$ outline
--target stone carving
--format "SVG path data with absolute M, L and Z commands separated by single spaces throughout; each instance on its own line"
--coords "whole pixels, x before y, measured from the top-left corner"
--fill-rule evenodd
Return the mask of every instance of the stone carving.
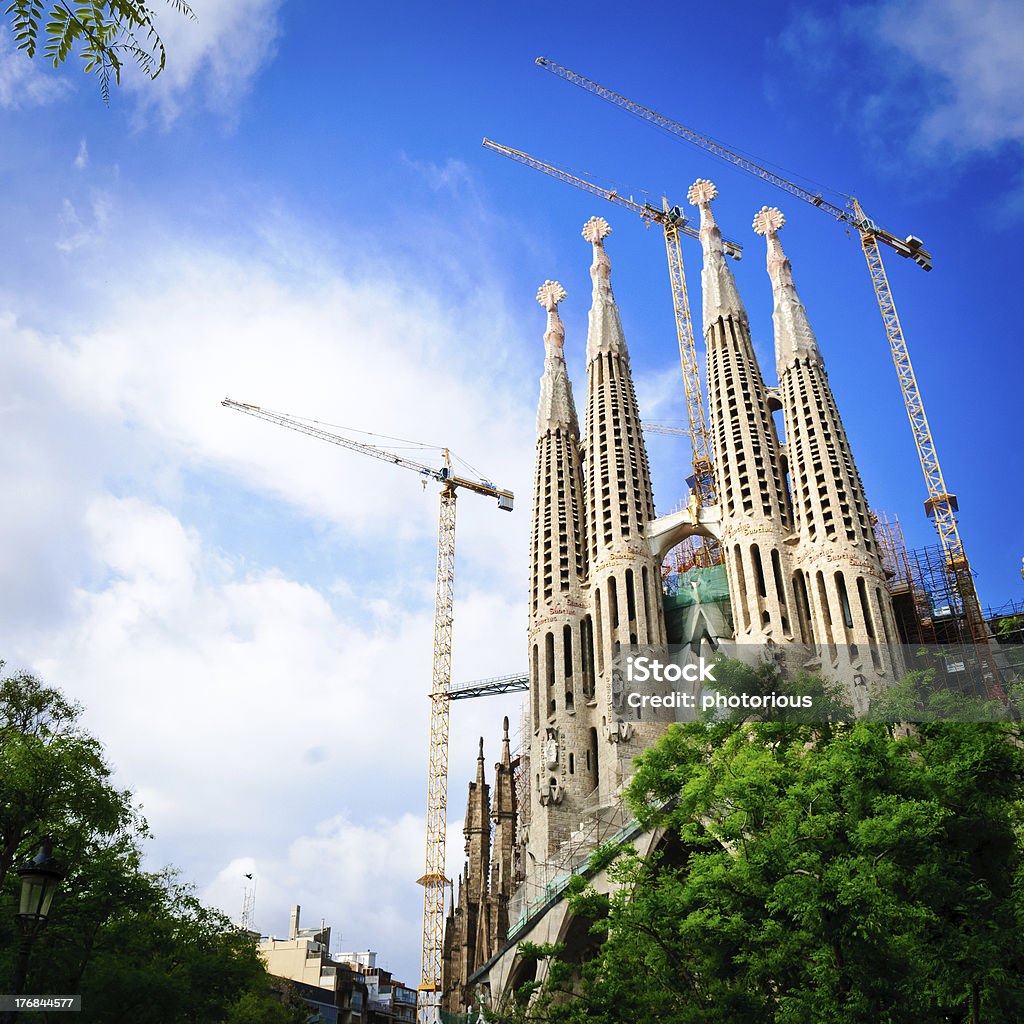
M 552 778 L 548 783 L 544 784 L 540 787 L 540 802 L 542 806 L 561 803 L 563 796 L 561 789 L 556 779 Z
M 690 205 L 697 206 L 702 206 L 708 204 L 718 196 L 718 190 L 714 183 L 706 179 L 697 179 L 690 187 L 687 192 L 687 198 Z
M 558 313 L 558 304 L 568 296 L 565 290 L 557 281 L 547 280 L 537 291 L 537 300 L 548 313 L 548 321 L 544 339 L 548 357 L 560 357 L 564 348 L 565 330 L 564 325 Z
M 547 733 L 547 737 L 545 741 L 544 750 L 545 761 L 548 769 L 553 770 L 558 767 L 558 747 L 557 732 L 553 729 L 549 729 Z
M 595 216 L 590 218 L 583 227 L 582 234 L 586 240 L 596 246 L 601 244 L 606 237 L 612 233 L 612 229 L 608 222 L 603 218 Z
M 764 206 L 755 215 L 753 221 L 753 229 L 758 234 L 764 236 L 777 234 L 780 229 L 785 225 L 785 217 L 778 208 L 771 208 Z
M 567 297 L 567 293 L 563 287 L 556 281 L 546 280 L 539 288 L 537 294 L 537 300 L 548 313 L 556 313 L 558 305 Z
M 719 319 L 731 316 L 746 318 L 746 313 L 731 271 L 726 262 L 721 233 L 712 214 L 710 204 L 718 195 L 717 187 L 709 179 L 697 179 L 687 191 L 688 202 L 700 209 L 700 240 L 704 250 L 705 264 L 702 273 L 704 329 Z
M 775 326 L 777 371 L 781 378 L 785 369 L 796 360 L 809 360 L 823 365 L 823 360 L 805 308 L 798 297 L 792 275 L 792 268 L 778 238 L 778 233 L 785 224 L 785 217 L 779 209 L 765 206 L 753 217 L 753 230 L 765 237 L 767 242 L 767 268 L 772 284 L 775 304 L 773 314 Z
M 537 300 L 548 312 L 547 325 L 544 337 L 546 354 L 545 371 L 541 381 L 541 393 L 538 408 L 537 426 L 538 434 L 561 427 L 578 437 L 579 430 L 571 387 L 564 360 L 565 327 L 558 313 L 558 304 L 568 296 L 565 290 L 557 281 L 547 280 L 538 289 Z
M 593 245 L 593 259 L 590 271 L 593 283 L 593 299 L 598 309 L 603 308 L 607 316 L 614 312 L 613 321 L 598 331 L 595 339 L 593 328 L 588 339 L 588 360 L 593 357 L 594 352 L 606 350 L 624 350 L 617 310 L 613 310 L 614 303 L 610 282 L 611 271 L 609 258 L 603 246 L 603 240 L 613 231 L 607 221 L 600 217 L 593 217 L 585 223 L 582 233 L 583 237 Z
M 605 736 L 609 743 L 627 742 L 632 734 L 632 727 L 631 723 L 620 720 L 614 722 L 605 726 Z

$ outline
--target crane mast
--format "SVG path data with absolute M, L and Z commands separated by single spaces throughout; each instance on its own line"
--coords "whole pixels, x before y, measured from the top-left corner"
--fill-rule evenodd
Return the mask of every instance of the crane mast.
M 975 644 L 987 649 L 987 631 L 973 575 L 955 520 L 958 507 L 956 496 L 947 492 L 934 442 L 880 252 L 879 242 L 930 272 L 931 256 L 919 238 L 911 236 L 901 239 L 871 221 L 856 198 L 850 197 L 846 207 L 841 207 L 719 143 L 544 57 L 537 57 L 536 64 L 560 78 L 614 104 L 648 122 L 818 208 L 836 220 L 858 231 L 889 344 L 927 488 L 926 513 L 934 519 L 948 572 L 959 595 L 970 639 Z M 982 654 L 989 692 L 1001 696 L 1002 689 L 994 663 Z
M 664 235 L 677 332 L 693 455 L 693 490 L 701 507 L 709 507 L 717 504 L 717 493 L 714 481 L 710 437 L 701 386 L 681 248 L 679 237 L 680 225 L 666 218 L 663 222 Z M 704 538 L 697 553 L 697 564 L 709 567 L 720 563 L 722 559 L 720 545 L 708 538 Z M 668 201 L 663 199 L 664 208 L 668 212 Z
M 609 190 L 531 155 L 485 138 L 482 143 L 485 148 L 611 202 L 640 216 L 646 224 L 657 223 L 663 228 L 689 428 L 693 449 L 693 490 L 701 507 L 717 504 L 717 496 L 713 473 L 710 437 L 699 372 L 680 239 L 680 233 L 699 240 L 699 232 L 689 225 L 679 206 L 673 206 L 663 197 L 661 210 L 649 203 L 642 204 L 613 190 Z M 716 542 L 704 537 L 697 552 L 697 564 L 708 566 L 718 564 L 722 556 Z M 723 239 L 723 249 L 736 261 L 742 257 L 742 245 Z
M 455 554 L 456 494 L 458 487 L 497 499 L 499 509 L 512 511 L 514 498 L 512 491 L 500 489 L 486 481 L 476 481 L 457 476 L 452 471 L 449 449 L 443 449 L 443 466 L 433 467 L 371 445 L 327 431 L 314 422 L 303 421 L 287 415 L 225 398 L 221 405 L 404 468 L 441 483 L 436 575 L 434 635 L 431 688 L 425 872 L 418 881 L 425 888 L 422 939 L 422 969 L 418 1010 L 420 1024 L 433 1024 L 438 1020 L 443 953 L 446 825 Z
M 424 888 L 424 899 L 418 1015 L 420 1024 L 434 1024 L 439 1018 L 443 960 L 446 832 L 447 812 L 448 746 L 449 739 L 456 510 L 455 485 L 445 482 L 441 489 L 438 531 L 432 685 L 430 696 L 430 726 L 425 871 L 419 882 Z

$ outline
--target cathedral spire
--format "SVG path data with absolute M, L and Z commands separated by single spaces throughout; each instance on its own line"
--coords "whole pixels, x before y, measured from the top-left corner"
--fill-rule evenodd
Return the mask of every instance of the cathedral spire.
M 901 669 L 893 616 L 864 489 L 815 337 L 794 285 L 791 265 L 777 238 L 785 219 L 777 209 L 765 207 L 754 216 L 753 228 L 767 240 L 767 266 L 774 294 L 774 324 L 779 383 L 778 393 L 785 423 L 794 530 L 787 547 L 794 570 L 793 634 L 814 647 L 829 671 L 846 684 L 848 699 L 858 713 L 865 709 L 868 693 L 898 677 Z
M 466 840 L 468 899 L 472 902 L 478 902 L 486 893 L 490 862 L 490 788 L 485 781 L 483 740 L 481 736 L 477 764 L 476 780 L 470 784 L 464 830 Z
M 611 269 L 609 257 L 604 247 L 604 240 L 613 230 L 605 219 L 598 217 L 591 217 L 584 226 L 581 234 L 593 247 L 593 257 L 590 272 L 593 284 L 588 336 L 587 356 L 589 363 L 602 353 L 609 352 L 626 356 L 626 348 L 618 310 L 612 291 L 610 280 Z
M 564 356 L 565 328 L 558 311 L 558 304 L 568 296 L 563 287 L 556 281 L 547 280 L 538 290 L 537 300 L 548 313 L 547 327 L 544 335 L 545 351 L 545 364 L 542 378 L 537 418 L 538 435 L 561 428 L 578 439 L 579 431 L 571 384 L 568 377 Z
M 704 331 L 706 332 L 710 324 L 730 315 L 746 320 L 746 312 L 725 256 L 721 233 L 712 213 L 710 204 L 718 195 L 717 187 L 710 180 L 698 179 L 688 190 L 687 197 L 690 204 L 700 209 L 700 239 L 704 253 L 704 264 L 702 272 L 703 309 Z
M 780 376 L 794 360 L 805 359 L 823 365 L 823 360 L 807 315 L 806 309 L 799 299 L 794 283 L 791 264 L 780 244 L 778 233 L 785 223 L 784 215 L 776 208 L 763 207 L 754 217 L 753 225 L 754 231 L 765 237 L 767 242 L 767 267 L 773 290 L 777 369 Z
M 509 720 L 507 716 L 503 717 L 503 729 L 502 748 L 501 763 L 504 765 L 510 765 L 511 761 L 510 748 L 509 725 Z

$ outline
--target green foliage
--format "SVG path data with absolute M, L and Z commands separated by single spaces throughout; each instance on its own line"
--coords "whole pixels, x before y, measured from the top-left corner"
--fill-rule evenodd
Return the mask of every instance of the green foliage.
M 627 798 L 649 826 L 662 826 L 665 839 L 654 856 L 622 855 L 610 869 L 618 886 L 602 907 L 583 891 L 572 905 L 606 931 L 597 956 L 580 966 L 551 948 L 544 983 L 528 1006 L 513 1007 L 506 1019 L 567 1024 L 615 1024 L 645 1020 L 676 1024 L 831 1024 L 1012 1022 L 1024 1019 L 1024 855 L 1024 750 L 1020 727 L 1013 723 L 925 723 L 911 731 L 873 723 L 721 723 L 676 725 L 641 758 Z
M 609 841 L 598 846 L 590 855 L 587 866 L 590 873 L 596 873 L 613 863 L 623 851 L 623 845 Z
M 1024 617 L 1017 615 L 1012 615 L 1000 619 L 995 630 L 997 637 L 1002 641 L 1010 642 L 1016 635 L 1024 633 Z
M 124 60 L 132 60 L 147 77 L 154 80 L 166 66 L 166 52 L 149 7 L 140 0 L 91 0 L 81 3 L 66 3 L 61 0 L 13 0 L 6 9 L 18 48 L 34 58 L 42 39 L 44 56 L 59 68 L 75 50 L 82 60 L 84 72 L 98 74 L 103 100 L 108 103 L 111 77 L 119 85 Z M 193 20 L 195 16 L 186 0 L 165 0 L 175 11 Z
M 110 784 L 111 771 L 103 759 L 101 744 L 78 725 L 82 709 L 25 672 L 0 679 L 0 888 L 16 857 L 34 854 L 44 836 L 51 835 L 66 858 L 79 862 L 90 847 L 132 833 L 145 834 L 145 826 L 131 806 L 130 794 Z
M 55 853 L 67 872 L 54 898 L 48 922 L 34 942 L 25 991 L 44 993 L 81 993 L 83 1000 L 82 1023 L 129 1020 L 143 1024 L 194 1024 L 198 1022 L 297 1024 L 308 1016 L 294 1001 L 274 993 L 252 937 L 235 929 L 224 915 L 203 905 L 172 870 L 145 872 L 141 844 L 148 835 L 145 822 L 133 807 L 130 793 L 113 787 L 100 743 L 78 725 L 81 708 L 25 672 L 0 679 L 0 991 L 8 991 L 17 943 L 14 920 L 20 883 L 11 866 L 33 856 L 44 834 L 53 836 Z
M 564 950 L 563 945 L 551 943 L 539 944 L 526 941 L 519 944 L 517 952 L 521 960 L 540 960 L 559 956 Z
M 766 706 L 762 708 L 711 709 L 702 715 L 708 721 L 729 718 L 737 721 L 750 720 L 769 720 L 777 722 L 837 722 L 850 721 L 854 717 L 852 708 L 845 700 L 841 687 L 819 675 L 802 672 L 792 679 L 784 678 L 781 667 L 773 662 L 765 662 L 753 667 L 737 659 L 723 658 L 715 662 L 715 689 L 726 695 L 746 694 L 752 697 L 768 698 L 773 694 L 783 694 L 790 698 L 807 698 L 806 706 L 799 707 L 780 707 Z
M 868 718 L 881 722 L 985 722 L 998 721 L 1007 717 L 1007 710 L 1001 702 L 958 692 L 947 685 L 936 685 L 934 670 L 914 670 L 898 683 L 872 698 Z

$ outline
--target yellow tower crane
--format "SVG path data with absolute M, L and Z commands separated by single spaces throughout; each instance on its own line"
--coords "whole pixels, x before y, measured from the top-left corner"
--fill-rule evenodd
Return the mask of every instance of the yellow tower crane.
M 453 475 L 449 450 L 443 448 L 443 465 L 437 469 L 375 446 L 326 431 L 315 421 L 305 421 L 257 406 L 224 399 L 224 406 L 413 471 L 441 484 L 438 534 L 430 724 L 425 872 L 418 882 L 425 887 L 422 938 L 422 968 L 418 1011 L 421 1024 L 433 1024 L 439 1019 L 444 923 L 446 820 L 455 552 L 456 492 L 459 488 L 497 499 L 499 510 L 512 511 L 514 493 L 496 487 L 488 481 L 476 481 Z
M 920 239 L 912 235 L 902 239 L 879 227 L 865 213 L 858 200 L 850 196 L 847 207 L 841 207 L 737 153 L 718 142 L 673 121 L 541 56 L 535 60 L 538 66 L 660 128 L 814 206 L 858 232 L 888 340 L 929 495 L 925 503 L 926 514 L 934 519 L 948 571 L 960 598 L 971 641 L 987 649 L 987 631 L 971 568 L 958 530 L 956 515 L 958 508 L 956 496 L 947 490 L 933 439 L 878 245 L 882 243 L 904 258 L 910 258 L 926 271 L 931 271 L 931 256 Z M 990 692 L 1001 693 L 1001 686 L 997 678 L 990 678 Z M 987 673 L 991 677 L 995 670 L 988 658 L 983 658 L 988 664 Z
M 717 504 L 712 464 L 711 447 L 696 354 L 680 240 L 680 233 L 699 239 L 699 232 L 690 226 L 680 207 L 663 198 L 661 210 L 649 203 L 642 204 L 530 155 L 485 138 L 482 143 L 485 148 L 602 198 L 639 215 L 649 228 L 651 223 L 658 223 L 663 229 L 682 370 L 689 429 L 693 450 L 693 489 L 701 507 Z M 721 562 L 721 553 L 715 541 L 704 538 L 697 556 L 697 564 L 709 566 Z M 723 239 L 725 253 L 738 261 L 742 255 L 742 245 Z

